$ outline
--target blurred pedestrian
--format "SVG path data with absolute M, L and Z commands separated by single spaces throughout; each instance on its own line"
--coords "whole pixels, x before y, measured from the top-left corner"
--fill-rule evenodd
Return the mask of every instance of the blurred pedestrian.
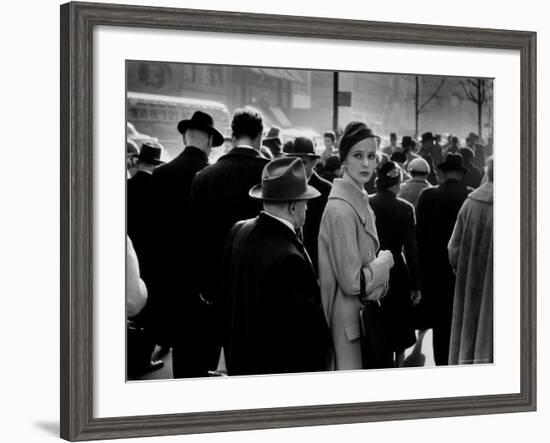
M 468 148 L 472 150 L 474 154 L 474 158 L 473 163 L 478 169 L 480 171 L 484 169 L 486 156 L 485 155 L 484 146 L 480 143 L 480 139 L 477 133 L 470 132 L 466 139 L 466 143 Z
M 458 138 L 459 137 L 453 136 L 451 137 L 451 141 L 445 153 L 445 154 L 450 153 L 459 153 L 460 147 L 461 149 Z
M 408 165 L 409 171 L 411 178 L 404 183 L 402 185 L 399 191 L 399 197 L 407 201 L 416 207 L 420 194 L 424 188 L 431 188 L 431 185 L 427 180 L 430 170 L 429 165 L 423 158 L 419 157 L 412 160 Z
M 386 154 L 387 154 L 390 158 L 393 153 L 398 151 L 397 140 L 397 136 L 395 132 L 391 132 L 390 135 L 389 139 L 390 143 L 389 145 L 382 148 L 381 151 Z
M 160 345 L 173 347 L 172 357 L 174 377 L 178 378 L 204 376 L 202 368 L 204 360 L 201 337 L 197 332 L 202 326 L 200 315 L 202 308 L 196 287 L 195 274 L 195 255 L 190 246 L 195 234 L 190 224 L 191 212 L 189 205 L 191 185 L 196 173 L 204 168 L 208 163 L 208 158 L 213 147 L 220 146 L 224 143 L 224 137 L 216 127 L 211 116 L 203 111 L 196 111 L 190 119 L 181 120 L 177 126 L 186 147 L 176 158 L 155 170 L 153 176 L 155 181 L 158 203 L 158 216 L 157 233 L 159 240 L 157 259 L 158 270 L 157 275 L 158 292 L 154 295 L 156 300 L 155 322 L 159 337 Z
M 326 131 L 323 136 L 323 143 L 325 148 L 324 149 L 321 156 L 321 164 L 325 164 L 327 159 L 332 156 L 337 155 L 336 144 L 336 136 L 334 131 Z
M 263 202 L 263 210 L 257 217 L 237 222 L 229 233 L 224 257 L 223 286 L 228 308 L 225 315 L 227 326 L 224 343 L 225 359 L 229 375 L 244 375 L 320 371 L 328 369 L 330 339 L 320 300 L 319 287 L 315 272 L 304 246 L 296 233 L 304 225 L 308 203 L 320 193 L 307 183 L 306 173 L 300 160 L 290 157 L 275 159 L 264 167 L 261 183 L 250 189 L 250 197 Z
M 431 132 L 427 132 L 422 135 L 422 144 L 421 148 L 418 152 L 418 155 L 423 158 L 427 161 L 430 167 L 430 172 L 427 179 L 432 185 L 436 185 L 438 181 L 434 165 L 437 165 L 441 163 L 442 159 L 441 160 L 442 155 L 438 152 L 434 152 L 433 135 Z
M 467 170 L 463 178 L 463 183 L 467 186 L 469 186 L 475 189 L 481 184 L 482 176 L 480 171 L 473 162 L 474 162 L 474 155 L 473 151 L 469 148 L 461 148 L 459 151 L 463 158 L 463 162 L 464 166 Z
M 463 166 L 460 154 L 451 154 L 446 155 L 445 162 L 438 165 L 442 179 L 442 183 L 436 187 L 424 189 L 420 195 L 416 209 L 417 221 L 417 241 L 420 259 L 422 279 L 422 298 L 418 308 L 417 328 L 422 329 L 433 328 L 433 337 L 434 357 L 437 365 L 448 365 L 450 333 L 455 276 L 449 261 L 447 246 L 450 238 L 460 209 L 465 199 L 472 190 L 462 183 L 462 178 L 466 170 Z
M 263 147 L 267 147 L 271 154 L 265 157 L 272 159 L 282 156 L 282 141 L 280 136 L 281 130 L 278 126 L 272 126 L 268 132 L 267 136 L 263 140 Z M 265 151 L 261 151 L 265 155 Z
M 270 161 L 259 152 L 262 145 L 263 122 L 262 115 L 251 107 L 235 110 L 231 125 L 235 147 L 215 163 L 205 168 L 196 175 L 191 188 L 189 222 L 191 226 L 192 238 L 186 247 L 193 252 L 194 272 L 202 308 L 201 323 L 193 334 L 201 348 L 200 372 L 205 375 L 210 371 L 216 370 L 222 342 L 222 315 L 224 304 L 221 291 L 221 276 L 223 252 L 227 235 L 231 228 L 237 221 L 251 218 L 257 216 L 261 209 L 261 204 L 249 197 L 248 192 L 251 187 L 261 181 L 263 167 Z
M 411 136 L 403 136 L 401 143 L 401 151 L 406 157 L 404 165 L 404 169 L 408 171 L 408 166 L 411 161 L 420 157 L 416 153 L 416 143 Z
M 127 178 L 129 179 L 133 177 L 137 171 L 137 160 L 139 153 L 139 148 L 137 144 L 132 140 L 127 139 L 126 146 L 126 156 Z
M 320 156 L 315 153 L 314 146 L 311 139 L 304 137 L 297 137 L 291 145 L 285 145 L 285 155 L 300 158 L 304 167 L 308 184 L 321 193 L 319 197 L 309 202 L 307 218 L 303 227 L 303 241 L 317 273 L 317 246 L 320 223 L 322 215 L 326 205 L 331 188 L 331 183 L 321 177 L 315 172 L 314 167 Z
M 416 240 L 414 206 L 401 198 L 397 197 L 401 184 L 401 168 L 395 163 L 390 161 L 379 167 L 376 183 L 377 191 L 375 195 L 370 197 L 369 201 L 375 215 L 376 227 L 381 249 L 391 251 L 395 263 L 390 273 L 388 294 L 382 299 L 382 309 L 387 323 L 392 349 L 395 354 L 395 367 L 403 367 L 405 349 L 411 347 L 416 342 L 413 320 L 413 302 L 420 300 L 420 268 Z
M 449 260 L 456 274 L 449 357 L 449 364 L 473 364 L 493 362 L 493 157 L 487 160 L 487 172 L 488 182 L 469 194 L 460 211 L 448 246 Z
M 379 251 L 379 241 L 373 215 L 364 186 L 374 173 L 378 143 L 376 137 L 364 123 L 352 122 L 346 128 L 340 142 L 339 155 L 344 172 L 342 179 L 335 179 L 321 223 L 319 238 L 319 274 L 323 307 L 331 332 L 334 351 L 334 369 L 360 369 L 364 367 L 360 340 L 361 330 L 359 314 L 361 307 L 360 294 L 365 293 L 373 309 L 379 309 L 378 301 L 386 292 L 390 269 L 393 265 L 393 258 L 390 251 Z M 385 334 L 385 330 L 379 332 Z

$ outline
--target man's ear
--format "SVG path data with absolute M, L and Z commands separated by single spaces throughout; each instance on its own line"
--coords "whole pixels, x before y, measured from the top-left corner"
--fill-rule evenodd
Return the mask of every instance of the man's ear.
M 290 214 L 294 214 L 296 206 L 296 202 L 289 202 L 288 207 L 289 212 Z

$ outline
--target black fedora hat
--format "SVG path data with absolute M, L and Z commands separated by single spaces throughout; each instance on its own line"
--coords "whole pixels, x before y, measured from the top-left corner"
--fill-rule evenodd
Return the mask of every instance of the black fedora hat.
M 138 156 L 138 160 L 143 163 L 146 163 L 154 165 L 158 165 L 164 163 L 160 158 L 162 153 L 161 147 L 151 142 L 144 142 L 141 147 L 140 152 Z
M 463 158 L 461 154 L 449 153 L 445 156 L 445 161 L 437 166 L 438 169 L 444 171 L 457 171 L 465 173 L 467 170 L 463 165 Z
M 183 134 L 189 129 L 197 129 L 205 132 L 213 136 L 213 142 L 212 144 L 214 147 L 222 145 L 224 142 L 224 138 L 220 131 L 214 127 L 213 118 L 208 114 L 201 111 L 197 111 L 192 115 L 191 119 L 185 119 L 180 121 L 177 126 L 179 132 Z
M 316 154 L 312 140 L 306 137 L 297 137 L 292 144 L 285 145 L 284 154 L 288 156 L 303 157 L 320 158 L 319 154 Z
M 410 147 L 414 148 L 416 145 L 416 143 L 411 136 L 403 136 L 402 139 L 401 144 L 402 148 L 409 147 Z
M 421 138 L 422 142 L 434 140 L 434 137 L 432 132 L 426 132 L 424 133 L 423 133 Z
M 249 196 L 255 199 L 266 201 L 278 202 L 308 200 L 319 196 L 321 194 L 315 188 L 307 184 L 306 172 L 300 159 L 282 156 L 272 161 L 265 166 L 262 173 L 262 182 L 251 188 L 249 192 Z

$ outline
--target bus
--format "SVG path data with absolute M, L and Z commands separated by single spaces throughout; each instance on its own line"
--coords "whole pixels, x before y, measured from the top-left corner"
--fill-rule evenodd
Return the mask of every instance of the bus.
M 217 101 L 143 93 L 128 91 L 127 96 L 127 122 L 132 124 L 139 133 L 146 134 L 157 139 L 160 144 L 166 149 L 171 157 L 176 157 L 183 149 L 182 137 L 177 128 L 178 121 L 185 119 L 190 119 L 195 111 L 200 110 L 211 115 L 217 128 L 225 136 L 230 136 L 230 116 L 227 106 Z

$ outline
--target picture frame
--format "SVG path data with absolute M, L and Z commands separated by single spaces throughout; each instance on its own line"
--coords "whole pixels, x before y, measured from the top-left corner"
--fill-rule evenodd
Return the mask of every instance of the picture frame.
M 319 18 L 88 3 L 69 3 L 61 6 L 61 277 L 61 437 L 70 441 L 302 426 L 531 411 L 536 410 L 536 34 L 532 32 Z M 520 393 L 507 394 L 306 406 L 261 409 L 99 418 L 93 415 L 94 391 L 93 354 L 94 219 L 93 128 L 94 107 L 93 94 L 93 29 L 102 26 L 232 33 L 287 37 L 349 40 L 475 48 L 519 50 L 521 71 L 520 136 L 521 149 L 520 180 L 521 205 L 520 212 L 521 283 L 520 292 Z

